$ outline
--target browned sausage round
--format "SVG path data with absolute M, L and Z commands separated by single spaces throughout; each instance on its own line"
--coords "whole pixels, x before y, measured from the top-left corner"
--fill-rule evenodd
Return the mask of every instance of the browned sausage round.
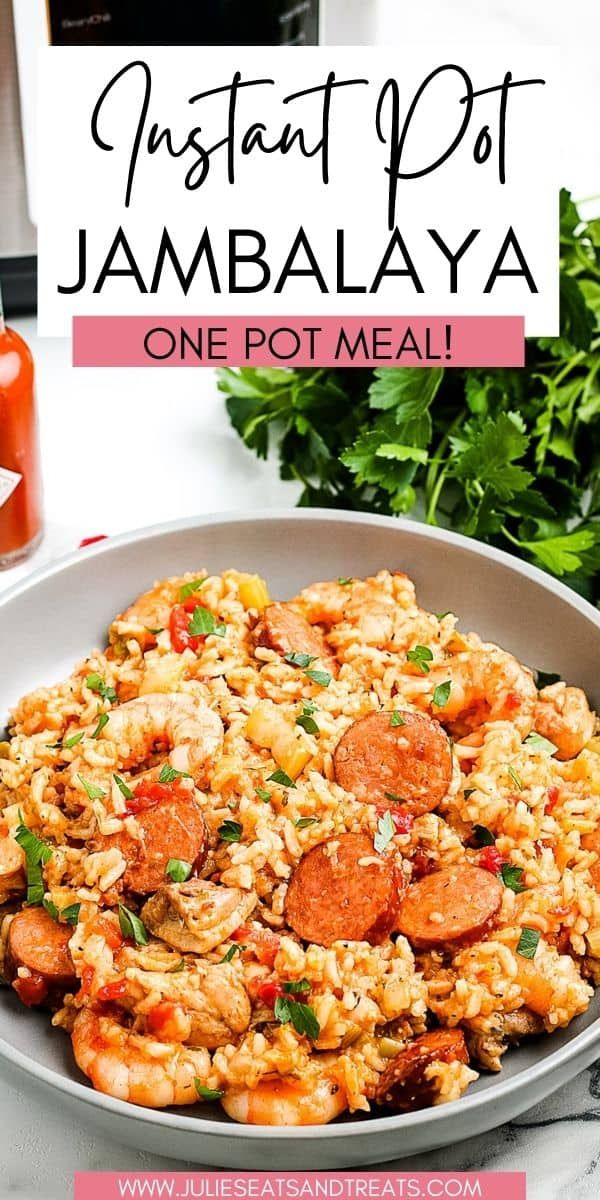
M 132 836 L 127 830 L 103 837 L 98 848 L 106 849 L 117 846 L 129 864 L 122 878 L 125 889 L 142 894 L 154 893 L 165 881 L 166 868 L 170 859 L 179 859 L 192 864 L 201 864 L 205 857 L 207 846 L 207 832 L 201 812 L 194 800 L 190 797 L 174 794 L 172 799 L 164 800 L 154 807 L 137 812 L 134 816 L 141 834 L 140 840 Z
M 423 877 L 409 888 L 401 904 L 396 927 L 415 947 L 424 949 L 444 945 L 452 946 L 475 940 L 491 928 L 502 903 L 504 888 L 498 878 L 488 871 L 469 864 L 459 864 L 443 868 Z
M 29 1006 L 40 1004 L 59 998 L 67 992 L 77 990 L 77 980 L 68 945 L 73 932 L 72 926 L 57 923 L 42 907 L 31 907 L 22 909 L 11 921 L 8 934 L 5 967 L 6 977 L 22 1000 Z
M 282 655 L 305 653 L 322 661 L 333 674 L 337 665 L 320 629 L 312 625 L 301 615 L 284 603 L 273 603 L 265 608 L 256 630 L 256 640 L 258 645 L 267 647 Z
M 438 723 L 429 716 L 398 709 L 402 724 L 392 724 L 392 713 L 388 711 L 371 713 L 357 720 L 345 731 L 334 752 L 334 769 L 336 781 L 346 790 L 354 793 L 359 801 L 392 807 L 400 801 L 416 816 L 436 809 L 446 793 L 452 776 L 452 762 L 450 746 L 447 736 Z
M 440 1029 L 419 1036 L 390 1062 L 381 1076 L 371 1098 L 398 1111 L 409 1112 L 430 1106 L 435 1098 L 435 1083 L 425 1078 L 426 1069 L 434 1062 L 450 1063 L 458 1061 L 468 1065 L 469 1059 L 463 1031 L 456 1029 Z
M 338 940 L 365 941 L 376 944 L 384 940 L 394 928 L 404 877 L 397 869 L 393 859 L 376 853 L 371 837 L 362 833 L 345 833 L 313 848 L 301 859 L 292 876 L 286 898 L 286 916 L 288 924 L 305 941 L 327 946 Z

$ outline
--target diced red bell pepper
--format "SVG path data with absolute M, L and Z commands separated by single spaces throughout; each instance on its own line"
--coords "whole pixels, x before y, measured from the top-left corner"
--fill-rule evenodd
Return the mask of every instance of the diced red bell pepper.
M 107 535 L 94 535 L 96 536 L 87 537 L 82 539 L 79 544 L 79 548 L 81 549 L 107 539 Z
M 240 926 L 231 936 L 232 940 L 247 947 L 241 956 L 246 960 L 251 957 L 256 958 L 263 965 L 273 968 L 280 944 L 280 939 L 278 935 L 266 929 L 256 930 L 246 926 Z
M 99 1002 L 115 1002 L 121 999 L 125 996 L 127 989 L 127 983 L 125 979 L 119 979 L 103 986 L 96 992 L 96 997 Z
M 276 980 L 268 980 L 257 987 L 257 996 L 267 1007 L 274 1008 L 277 999 L 284 996 L 290 999 L 306 1002 L 308 993 L 301 991 L 295 993 L 288 988 L 284 988 L 281 983 Z
M 502 867 L 505 861 L 498 849 L 494 846 L 486 846 L 481 851 L 479 855 L 478 864 L 481 868 L 489 871 L 494 874 L 499 874 Z
M 30 975 L 16 978 L 12 985 L 20 1000 L 28 1007 L 34 1007 L 43 1003 L 46 999 L 48 994 L 48 990 L 46 982 L 42 976 L 36 973 L 31 973 Z
M 190 635 L 190 615 L 198 608 L 203 608 L 208 611 L 198 598 L 191 596 L 173 607 L 170 617 L 169 628 L 172 647 L 177 653 L 181 653 L 188 648 L 196 652 L 205 640 L 206 634 Z
M 556 786 L 550 786 L 547 790 L 547 799 L 544 808 L 544 813 L 550 815 L 558 802 L 559 796 L 559 788 Z
M 162 803 L 173 799 L 178 781 L 170 783 L 162 783 L 158 781 L 144 778 L 136 785 L 133 796 L 126 800 L 126 810 L 131 815 L 135 815 L 141 812 L 156 807 Z
M 396 834 L 406 834 L 410 832 L 414 823 L 414 815 L 403 807 L 395 808 L 391 808 L 387 805 L 378 805 L 375 806 L 378 814 L 382 815 L 390 811 Z

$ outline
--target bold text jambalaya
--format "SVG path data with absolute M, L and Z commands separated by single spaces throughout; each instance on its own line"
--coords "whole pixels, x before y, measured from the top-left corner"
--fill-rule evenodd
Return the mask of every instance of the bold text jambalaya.
M 64 683 L 29 694 L 15 707 L 0 758 L 0 913 L 3 974 L 25 1006 L 45 1006 L 71 1038 L 76 1062 L 96 1089 L 135 1104 L 157 1107 L 218 1101 L 235 1121 L 277 1125 L 326 1123 L 346 1111 L 407 1111 L 459 1098 L 481 1069 L 497 1071 L 510 1043 L 565 1026 L 586 1009 L 600 976 L 600 740 L 585 696 L 579 689 L 537 678 L 506 651 L 457 631 L 454 614 L 431 614 L 418 606 L 412 581 L 400 571 L 314 584 L 289 603 L 272 602 L 261 578 L 229 570 L 221 576 L 189 575 L 160 582 L 112 623 L 107 651 L 92 653 Z

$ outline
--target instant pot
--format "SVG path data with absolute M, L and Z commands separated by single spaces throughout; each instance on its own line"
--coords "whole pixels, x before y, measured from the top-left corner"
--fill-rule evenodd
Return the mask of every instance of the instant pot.
M 316 45 L 320 40 L 331 44 L 365 44 L 371 40 L 375 0 L 169 0 L 168 4 L 154 5 L 135 0 L 11 0 L 0 0 L 0 280 L 6 314 L 34 311 L 36 296 L 35 219 L 35 153 L 34 149 L 36 56 L 39 45 Z

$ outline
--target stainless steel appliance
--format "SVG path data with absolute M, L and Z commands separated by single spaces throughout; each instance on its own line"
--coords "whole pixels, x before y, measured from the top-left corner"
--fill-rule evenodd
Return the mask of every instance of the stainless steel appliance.
M 11 0 L 0 0 L 0 280 L 6 313 L 31 311 L 35 304 L 36 280 L 35 229 L 29 218 L 28 211 L 20 106 Z

